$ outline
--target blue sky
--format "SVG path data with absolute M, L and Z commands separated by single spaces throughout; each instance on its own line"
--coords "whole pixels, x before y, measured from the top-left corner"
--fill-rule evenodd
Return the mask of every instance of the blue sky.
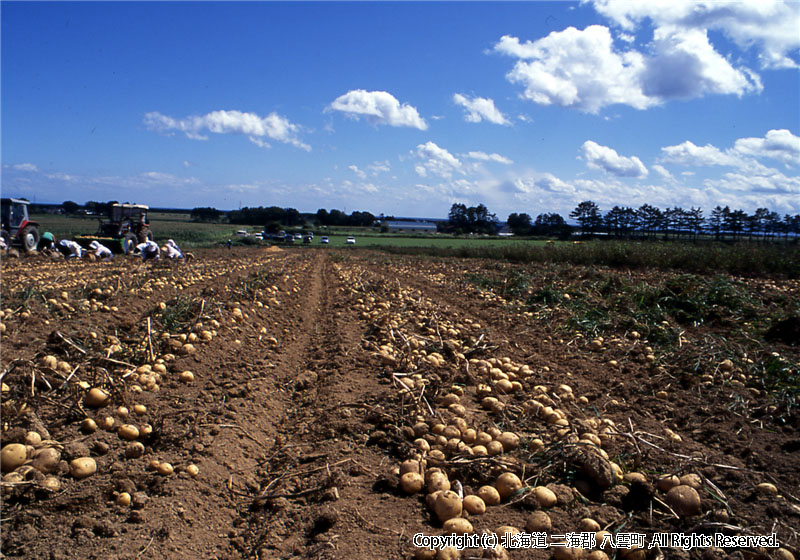
M 595 0 L 583 2 L 310 3 L 114 2 L 1 2 L 2 28 L 2 193 L 43 202 L 123 200 L 172 207 L 283 206 L 311 212 L 321 208 L 443 218 L 453 203 L 485 204 L 503 220 L 512 212 L 558 212 L 565 216 L 582 200 L 594 200 L 604 212 L 616 205 L 701 206 L 707 213 L 719 203 L 747 211 L 763 206 L 783 214 L 800 212 L 800 2 L 708 2 Z

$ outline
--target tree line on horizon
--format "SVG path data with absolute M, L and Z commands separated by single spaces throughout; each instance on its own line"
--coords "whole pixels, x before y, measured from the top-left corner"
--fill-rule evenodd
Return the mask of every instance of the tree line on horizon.
M 529 213 L 511 213 L 506 223 L 510 232 L 517 236 L 536 236 L 569 238 L 577 229 L 581 236 L 601 235 L 627 239 L 696 239 L 702 235 L 712 235 L 716 240 L 739 239 L 772 239 L 779 237 L 800 236 L 800 214 L 779 214 L 766 208 L 758 208 L 752 214 L 725 206 L 716 206 L 706 218 L 702 209 L 693 207 L 686 209 L 677 206 L 663 210 L 650 204 L 644 204 L 637 208 L 626 206 L 615 206 L 603 214 L 595 201 L 582 201 L 569 215 L 578 225 L 573 227 L 558 213 L 550 212 L 540 213 L 534 220 Z M 369 212 L 355 211 L 349 214 L 337 209 L 318 209 L 316 213 L 302 213 L 293 208 L 260 207 L 247 207 L 227 212 L 211 207 L 197 207 L 189 211 L 192 220 L 204 222 L 226 221 L 231 224 L 264 226 L 266 231 L 275 232 L 288 227 L 298 227 L 311 223 L 317 226 L 370 227 L 390 217 L 377 217 Z M 477 234 L 496 235 L 501 228 L 501 221 L 483 204 L 468 206 L 462 203 L 453 203 L 446 221 L 437 222 L 437 231 L 456 234 Z M 72 201 L 66 201 L 60 206 L 68 215 L 87 211 L 104 216 L 115 201 L 104 202 L 89 201 L 83 206 Z M 44 205 L 31 205 L 33 211 Z
M 282 208 L 277 206 L 265 207 L 254 208 L 247 207 L 227 213 L 228 222 L 234 224 L 263 226 L 268 233 L 276 233 L 282 229 L 301 226 L 310 223 L 320 226 L 369 227 L 375 223 L 376 217 L 369 212 L 355 211 L 348 215 L 344 212 L 336 209 L 329 210 L 319 209 L 313 214 L 300 212 L 293 208 Z M 203 220 L 203 216 L 211 216 L 214 209 L 204 208 L 194 208 L 191 213 L 192 219 Z M 214 221 L 219 221 L 218 215 Z
M 758 208 L 752 215 L 740 209 L 716 206 L 706 219 L 702 209 L 693 207 L 687 210 L 677 206 L 663 210 L 647 203 L 637 208 L 623 206 L 615 206 L 604 214 L 594 201 L 582 201 L 568 216 L 577 222 L 580 236 L 601 235 L 627 239 L 696 239 L 701 235 L 713 235 L 716 240 L 748 238 L 753 239 L 771 239 L 777 237 L 800 236 L 800 214 L 783 216 L 766 208 Z M 509 215 L 506 223 L 510 232 L 517 236 L 540 236 L 564 238 L 570 237 L 576 230 L 559 213 L 541 213 L 534 220 L 529 213 L 514 213 Z M 441 224 L 438 230 L 457 234 L 494 233 L 500 229 L 500 221 L 482 204 L 472 207 L 457 203 L 451 206 L 448 222 Z
M 752 215 L 740 209 L 716 206 L 706 218 L 702 209 L 693 207 L 687 210 L 677 206 L 663 210 L 645 203 L 638 208 L 615 206 L 603 215 L 597 204 L 591 201 L 583 201 L 570 213 L 570 217 L 577 221 L 582 235 L 591 235 L 601 233 L 620 238 L 653 239 L 660 237 L 666 239 L 696 239 L 701 235 L 713 235 L 716 240 L 731 239 L 767 239 L 800 235 L 800 214 L 782 216 L 766 208 L 758 208 Z

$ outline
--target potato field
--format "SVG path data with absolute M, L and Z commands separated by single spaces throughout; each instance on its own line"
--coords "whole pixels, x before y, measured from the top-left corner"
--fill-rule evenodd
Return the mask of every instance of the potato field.
M 78 559 L 418 559 L 792 559 L 800 553 L 800 347 L 800 280 L 693 275 L 556 264 L 517 265 L 491 260 L 402 256 L 361 249 L 243 248 L 196 251 L 192 261 L 146 263 L 122 255 L 107 263 L 29 257 L 2 261 L 2 556 L 7 558 Z M 450 532 L 479 535 L 466 549 L 414 546 Z M 502 546 L 490 537 L 517 533 Z M 690 545 L 663 534 L 691 537 Z

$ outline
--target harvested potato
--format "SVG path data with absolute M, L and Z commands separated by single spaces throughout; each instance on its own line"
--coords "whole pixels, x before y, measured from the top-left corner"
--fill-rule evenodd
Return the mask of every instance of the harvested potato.
M 526 531 L 530 533 L 537 532 L 544 532 L 548 533 L 552 531 L 552 522 L 550 517 L 545 511 L 535 511 L 530 514 L 526 523 Z
M 778 492 L 777 488 L 773 483 L 759 483 L 755 488 L 758 493 L 767 496 L 777 496 Z
M 495 484 L 501 499 L 507 499 L 523 487 L 522 482 L 516 474 L 512 473 L 503 473 L 498 478 Z
M 519 447 L 520 443 L 520 438 L 515 433 L 511 432 L 502 432 L 496 439 L 503 447 L 504 452 L 509 452 Z
M 444 522 L 443 527 L 444 534 L 457 533 L 455 534 L 472 533 L 474 532 L 472 524 L 466 519 L 459 517 L 453 517 Z
M 400 478 L 400 485 L 402 490 L 407 494 L 415 494 L 421 491 L 424 486 L 424 478 L 417 472 L 405 472 Z
M 498 491 L 495 487 L 486 485 L 488 486 L 483 486 L 478 490 L 477 495 L 484 501 L 485 505 L 489 506 L 498 505 L 501 501 L 501 497 Z
M 539 486 L 533 489 L 533 493 L 536 500 L 540 507 L 545 508 L 551 508 L 555 506 L 557 502 L 557 497 L 555 493 L 549 489 L 543 486 Z
M 703 484 L 702 478 L 696 473 L 690 473 L 680 477 L 680 484 L 689 486 L 699 491 L 702 488 Z
M 459 549 L 452 547 L 447 547 L 438 551 L 436 557 L 437 560 L 458 560 L 462 557 L 461 552 Z
M 513 526 L 504 525 L 497 528 L 494 532 L 499 536 L 507 534 L 518 534 L 522 532 L 519 529 Z
M 44 448 L 33 452 L 31 465 L 42 473 L 53 473 L 57 468 L 61 457 L 61 453 L 59 450 L 52 448 Z
M 55 370 L 58 365 L 58 360 L 55 356 L 51 355 L 47 355 L 42 358 L 42 366 L 48 368 Z
M 419 474 L 422 472 L 420 462 L 416 460 L 409 459 L 400 464 L 399 474 L 402 475 L 411 472 Z
M 476 495 L 469 495 L 464 497 L 463 502 L 463 506 L 466 511 L 472 515 L 480 515 L 486 512 L 486 505 L 483 499 Z
M 120 438 L 129 441 L 134 441 L 138 439 L 140 434 L 139 429 L 134 425 L 128 424 L 124 424 L 118 428 L 117 432 Z
M 136 441 L 129 444 L 125 447 L 124 454 L 126 458 L 137 458 L 141 457 L 144 453 L 145 449 L 144 445 L 140 442 Z
M 689 517 L 701 514 L 701 503 L 699 495 L 693 487 L 682 484 L 671 489 L 667 494 L 665 500 L 668 505 L 681 517 Z
M 447 491 L 443 491 L 436 499 L 434 506 L 434 510 L 439 520 L 443 522 L 461 515 L 462 511 L 462 501 L 458 494 L 449 490 Z
M 28 452 L 26 447 L 24 444 L 16 443 L 12 443 L 3 447 L 0 453 L 2 472 L 9 472 L 14 470 L 24 464 L 27 459 Z
M 82 457 L 72 460 L 70 463 L 70 472 L 73 477 L 74 478 L 79 480 L 94 475 L 97 471 L 97 465 L 94 459 L 90 457 Z
M 681 484 L 680 479 L 675 475 L 664 475 L 658 479 L 656 485 L 658 489 L 664 492 L 667 492 L 673 488 Z
M 450 490 L 450 482 L 446 474 L 438 470 L 426 474 L 426 488 L 429 494 L 440 490 L 445 491 Z
M 501 455 L 504 450 L 503 446 L 498 440 L 493 440 L 487 444 L 486 448 L 489 456 L 494 456 Z
M 93 433 L 97 430 L 98 426 L 95 420 L 89 418 L 85 418 L 81 423 L 81 428 L 80 428 L 83 433 L 89 434 Z
M 581 532 L 590 532 L 595 533 L 601 530 L 600 524 L 595 520 L 591 518 L 584 518 L 579 521 L 578 527 Z
M 101 388 L 95 387 L 89 390 L 84 397 L 84 404 L 89 407 L 94 408 L 100 408 L 109 404 L 111 397 L 110 393 Z
M 52 492 L 58 492 L 61 488 L 61 481 L 57 477 L 53 476 L 45 476 L 42 480 L 38 482 L 39 487 L 45 490 Z

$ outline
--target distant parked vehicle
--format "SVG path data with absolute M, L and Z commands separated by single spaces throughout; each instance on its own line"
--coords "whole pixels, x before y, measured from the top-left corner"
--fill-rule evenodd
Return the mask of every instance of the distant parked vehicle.
M 320 240 L 322 244 L 328 244 L 329 242 L 329 238 L 326 236 L 322 236 Z
M 351 236 L 348 236 L 346 240 L 346 244 L 350 245 L 354 245 L 356 244 L 356 240 L 355 237 Z
M 308 235 L 303 238 L 303 243 L 308 244 L 310 244 L 312 240 L 312 236 L 308 236 Z
M 249 233 L 245 230 L 238 230 L 236 233 L 237 236 L 244 237 L 248 237 L 249 235 Z

